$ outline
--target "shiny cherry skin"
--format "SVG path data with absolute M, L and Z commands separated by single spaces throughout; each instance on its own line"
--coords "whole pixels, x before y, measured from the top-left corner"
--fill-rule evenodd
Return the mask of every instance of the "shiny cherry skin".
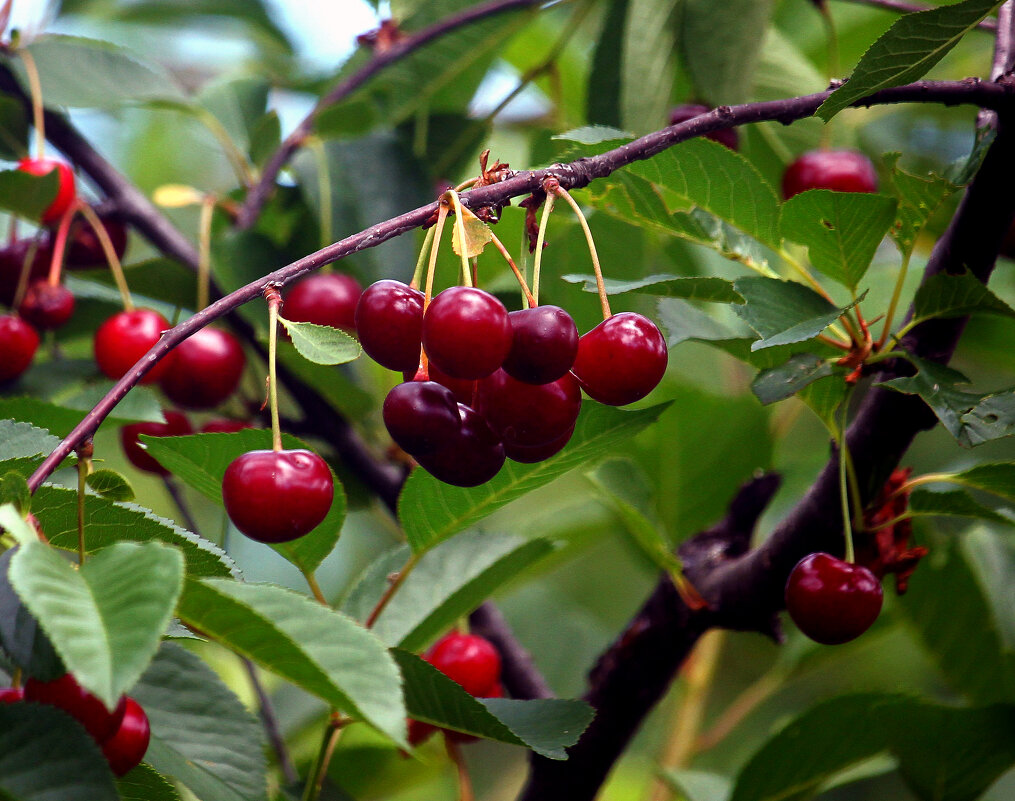
M 41 703 L 60 708 L 80 722 L 96 742 L 100 743 L 112 736 L 120 726 L 126 710 L 126 699 L 122 696 L 114 710 L 108 710 L 101 700 L 83 688 L 70 673 L 50 682 L 43 682 L 30 677 L 24 686 L 24 700 L 32 702 Z
M 572 318 L 565 310 L 553 305 L 546 305 L 510 312 L 509 316 L 512 332 L 512 343 L 509 353 L 504 362 L 503 369 L 515 379 L 531 384 L 545 384 L 563 377 L 572 367 L 577 353 L 579 338 L 577 328 Z
M 385 425 L 392 438 L 403 450 L 412 455 L 429 453 L 442 445 L 457 433 L 461 425 L 458 404 L 451 390 L 433 381 L 408 381 L 395 386 L 386 397 L 381 411 Z
M 150 725 L 146 714 L 141 706 L 133 699 L 126 696 L 123 719 L 119 727 L 112 736 L 101 743 L 101 750 L 115 776 L 122 777 L 140 764 L 148 748 L 150 740 Z
M 21 687 L 16 688 L 12 687 L 0 688 L 0 704 L 11 704 L 18 703 L 24 700 L 24 691 Z
M 590 397 L 604 404 L 617 406 L 629 404 L 644 397 L 658 384 L 666 370 L 668 354 L 664 338 L 654 323 L 638 313 L 624 312 L 612 316 L 581 337 L 577 355 L 572 371 L 582 388 Z
M 512 333 L 507 311 L 499 300 L 489 293 L 472 287 L 456 286 L 445 290 L 433 298 L 424 316 L 422 330 L 423 346 L 431 362 L 451 377 L 463 379 L 479 379 L 491 374 L 502 365 L 511 348 Z
M 64 214 L 76 200 L 75 176 L 71 167 L 66 163 L 51 159 L 27 157 L 19 162 L 18 170 L 37 176 L 47 175 L 55 169 L 58 173 L 58 187 L 56 197 L 43 213 L 41 217 L 42 223 L 48 225 L 59 221 Z
M 363 290 L 358 281 L 348 274 L 336 273 L 312 275 L 296 283 L 286 295 L 283 310 L 286 319 L 299 322 L 306 322 L 333 327 L 352 333 L 356 332 L 355 311 Z
M 812 150 L 804 153 L 788 166 L 783 176 L 782 183 L 783 196 L 787 200 L 797 194 L 812 189 L 824 189 L 845 192 L 874 193 L 878 188 L 878 176 L 870 160 L 860 152 L 851 150 Z
M 501 659 L 495 647 L 486 639 L 477 635 L 453 632 L 446 635 L 434 644 L 424 657 L 426 661 L 460 685 L 473 697 L 485 697 L 499 682 L 501 671 Z
M 234 420 L 222 418 L 223 419 L 214 419 L 204 424 L 200 430 L 200 433 L 234 433 L 241 430 L 252 429 L 252 424 L 246 421 Z
M 480 485 L 494 477 L 503 465 L 505 458 L 503 444 L 483 417 L 467 405 L 458 403 L 462 423 L 457 433 L 435 450 L 425 454 L 416 455 L 417 460 L 423 468 L 444 483 L 466 487 Z
M 826 553 L 814 553 L 805 557 L 795 566 L 788 579 L 785 590 L 785 601 L 790 616 L 803 633 L 817 642 L 830 645 L 843 643 L 858 637 L 872 625 L 879 615 L 883 600 L 882 586 L 876 577 L 864 566 L 848 563 Z
M 81 219 L 75 219 L 70 228 L 64 265 L 68 269 L 74 270 L 101 267 L 107 265 L 107 258 L 98 237 L 89 223 Z M 119 260 L 123 260 L 127 245 L 127 229 L 121 221 L 110 217 L 100 217 L 101 221 Z
M 570 440 L 574 432 L 573 426 L 560 436 L 542 445 L 531 446 L 511 445 L 505 442 L 505 454 L 507 458 L 519 463 L 531 464 L 544 461 L 560 452 Z
M 575 378 L 569 373 L 550 383 L 535 385 L 518 381 L 501 369 L 478 382 L 477 398 L 475 407 L 506 446 L 539 446 L 556 439 L 574 426 L 581 406 L 581 391 Z
M 241 344 L 235 336 L 221 329 L 207 327 L 199 330 L 175 347 L 173 362 L 161 377 L 160 386 L 169 398 L 180 406 L 195 409 L 211 408 L 220 404 L 232 395 L 240 382 L 245 365 L 245 357 Z
M 435 382 L 451 390 L 457 402 L 472 406 L 477 383 L 475 380 L 454 378 L 441 371 L 432 361 L 429 365 L 425 376 L 421 368 L 414 372 L 406 371 L 403 375 L 404 381 L 417 380 L 415 381 L 427 380 Z
M 31 364 L 39 344 L 39 337 L 35 330 L 17 315 L 0 315 L 0 382 L 11 380 L 18 377 L 26 371 Z
M 713 110 L 707 106 L 699 104 L 682 104 L 670 110 L 669 124 L 674 125 L 684 122 Z M 739 137 L 736 128 L 729 128 L 705 133 L 704 137 L 712 140 L 734 151 L 739 149 Z
M 52 285 L 45 279 L 32 282 L 28 287 L 19 309 L 19 314 L 37 328 L 43 330 L 55 330 L 67 323 L 73 314 L 75 303 L 74 295 L 63 285 Z
M 136 309 L 132 311 L 123 311 L 113 315 L 100 325 L 94 337 L 94 355 L 99 368 L 105 375 L 114 380 L 121 378 L 161 338 L 162 332 L 170 328 L 168 321 L 159 313 L 150 309 Z M 158 380 L 169 370 L 175 357 L 175 350 L 167 355 L 141 379 L 140 384 L 150 384 Z
M 125 455 L 134 466 L 143 471 L 163 476 L 169 476 L 169 471 L 156 461 L 142 446 L 138 436 L 142 434 L 159 437 L 188 435 L 192 433 L 192 428 L 186 416 L 179 412 L 164 409 L 163 414 L 165 423 L 151 422 L 143 422 L 126 425 L 120 429 L 120 439 Z
M 291 541 L 308 533 L 324 520 L 332 505 L 334 489 L 333 477 L 327 464 L 320 456 L 304 449 L 278 451 L 266 450 L 252 451 L 241 455 L 229 465 L 223 478 L 222 491 L 225 507 L 232 522 L 243 534 L 259 542 L 276 543 Z
M 386 279 L 376 282 L 364 290 L 356 306 L 354 322 L 358 337 L 365 353 L 379 364 L 389 369 L 399 371 L 415 371 L 419 365 L 424 294 L 400 282 Z

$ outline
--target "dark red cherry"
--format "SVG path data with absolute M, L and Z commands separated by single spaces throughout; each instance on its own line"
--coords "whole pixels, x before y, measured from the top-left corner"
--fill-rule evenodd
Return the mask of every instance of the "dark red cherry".
M 230 333 L 220 329 L 207 327 L 197 331 L 175 347 L 173 362 L 161 377 L 160 386 L 168 397 L 176 403 L 187 408 L 202 409 L 217 406 L 233 394 L 239 384 L 245 365 L 245 356 L 240 342 Z
M 813 189 L 824 189 L 845 192 L 874 193 L 878 188 L 878 176 L 870 160 L 860 152 L 851 150 L 812 150 L 804 153 L 787 167 L 782 180 L 783 198 L 788 199 L 799 193 Z
M 658 384 L 666 370 L 668 355 L 664 338 L 654 323 L 638 313 L 624 312 L 612 316 L 581 337 L 577 355 L 572 371 L 587 394 L 599 402 L 610 405 L 624 405 L 643 398 Z
M 128 459 L 133 465 L 144 471 L 164 476 L 169 475 L 169 471 L 156 461 L 142 446 L 138 439 L 141 434 L 159 437 L 188 435 L 193 431 L 187 418 L 180 411 L 164 410 L 165 423 L 143 422 L 130 424 L 121 428 L 120 433 L 121 444 Z
M 11 704 L 18 703 L 24 700 L 24 692 L 22 688 L 6 687 L 0 689 L 0 704 Z
M 63 285 L 51 285 L 45 278 L 29 284 L 19 310 L 20 315 L 37 328 L 43 330 L 54 330 L 63 326 L 72 316 L 75 306 L 74 295 Z
M 415 371 L 419 363 L 424 294 L 395 280 L 383 280 L 374 283 L 363 291 L 357 304 L 355 314 L 355 326 L 363 351 L 379 364 L 389 369 L 399 371 Z
M 489 375 L 501 366 L 511 347 L 511 327 L 506 309 L 496 297 L 482 290 L 470 287 L 456 286 L 445 290 L 433 298 L 424 316 L 422 330 L 423 346 L 430 360 L 442 371 L 455 378 L 476 379 Z
M 433 381 L 410 381 L 399 384 L 390 391 L 384 401 L 382 412 L 384 423 L 393 440 L 405 451 L 413 455 L 431 452 L 443 444 L 457 433 L 461 425 L 458 404 L 451 390 Z
M 458 486 L 477 486 L 493 478 L 503 465 L 505 457 L 503 444 L 482 416 L 469 406 L 459 403 L 458 407 L 462 422 L 458 432 L 437 449 L 428 453 L 416 455 L 417 461 L 436 478 L 446 483 Z
M 283 310 L 285 318 L 292 321 L 312 323 L 342 329 L 351 333 L 356 333 L 355 310 L 363 290 L 358 281 L 347 273 L 314 274 L 297 282 L 286 295 Z
M 408 719 L 408 742 L 410 746 L 415 747 L 426 741 L 437 729 L 434 725 L 413 719 Z
M 451 390 L 457 402 L 472 406 L 477 382 L 475 380 L 454 378 L 441 371 L 435 364 L 429 362 L 427 371 L 428 377 L 424 379 L 421 370 L 403 372 L 404 381 L 417 380 L 428 380 L 433 381 Z
M 510 312 L 509 319 L 512 330 L 512 345 L 502 368 L 515 379 L 532 384 L 545 384 L 559 379 L 571 369 L 577 352 L 579 337 L 574 321 L 567 312 L 557 306 L 548 305 Z
M 50 159 L 29 157 L 21 159 L 17 170 L 37 176 L 45 176 L 54 170 L 58 171 L 58 187 L 56 197 L 43 213 L 40 220 L 45 224 L 50 224 L 59 221 L 63 215 L 76 199 L 75 176 L 70 166 L 63 162 Z
M 675 125 L 689 120 L 713 110 L 707 106 L 699 104 L 682 104 L 670 110 L 670 125 Z M 739 142 L 738 131 L 734 128 L 728 128 L 714 131 L 704 134 L 704 137 L 719 143 L 734 151 L 738 150 Z
M 94 354 L 100 370 L 111 379 L 119 379 L 133 367 L 161 338 L 162 332 L 170 328 L 168 321 L 159 313 L 150 309 L 137 309 L 117 313 L 100 325 L 94 337 Z M 156 381 L 169 370 L 176 355 L 174 351 L 167 355 L 141 379 L 140 383 L 149 384 Z
M 532 446 L 543 445 L 558 438 L 574 426 L 581 406 L 581 391 L 575 378 L 569 373 L 551 383 L 536 385 L 517 381 L 502 369 L 479 381 L 475 408 L 485 418 L 492 429 L 499 435 L 505 446 Z
M 880 613 L 883 599 L 882 587 L 876 577 L 865 567 L 848 563 L 826 553 L 815 553 L 805 557 L 795 566 L 788 579 L 785 590 L 786 607 L 792 619 L 804 634 L 822 644 L 840 644 L 856 638 L 872 625 Z
M 532 446 L 510 445 L 505 442 L 505 454 L 507 458 L 520 463 L 536 463 L 541 462 L 555 455 L 563 449 L 570 440 L 574 432 L 574 426 L 555 439 L 541 445 Z
M 31 248 L 35 245 L 34 255 L 30 264 L 28 282 L 43 279 L 48 276 L 52 252 L 45 237 L 41 236 L 37 242 L 32 239 L 24 239 L 18 240 L 0 249 L 0 304 L 11 305 L 17 290 L 22 270 Z
M 251 423 L 243 421 L 226 419 L 214 419 L 204 424 L 200 430 L 201 433 L 234 433 L 238 431 L 253 428 Z
M 0 383 L 16 378 L 26 371 L 31 364 L 39 344 L 39 337 L 35 330 L 17 315 L 0 315 Z
M 108 263 L 107 258 L 98 237 L 89 223 L 81 219 L 75 219 L 70 228 L 64 267 L 68 269 L 86 269 L 104 266 Z M 118 259 L 122 260 L 127 248 L 127 229 L 120 220 L 106 216 L 100 218 Z
M 134 699 L 127 697 L 122 721 L 115 733 L 101 744 L 101 749 L 114 775 L 122 777 L 140 764 L 148 748 L 150 737 L 150 725 L 146 714 L 141 706 Z
M 119 728 L 124 717 L 126 706 L 126 699 L 122 696 L 114 710 L 108 710 L 101 700 L 80 686 L 75 678 L 69 673 L 51 682 L 43 682 L 30 677 L 24 686 L 24 700 L 58 707 L 80 722 L 96 742 L 101 743 L 114 734 Z
M 332 474 L 326 462 L 316 454 L 304 449 L 278 451 L 262 450 L 248 452 L 235 459 L 226 470 L 222 485 L 223 500 L 230 519 L 241 532 L 255 540 L 267 543 L 287 542 L 307 534 L 324 520 L 332 505 L 334 486 Z
M 425 656 L 425 660 L 460 685 L 472 696 L 485 697 L 499 682 L 501 670 L 501 659 L 495 647 L 486 639 L 477 635 L 453 632 L 446 635 L 433 645 Z

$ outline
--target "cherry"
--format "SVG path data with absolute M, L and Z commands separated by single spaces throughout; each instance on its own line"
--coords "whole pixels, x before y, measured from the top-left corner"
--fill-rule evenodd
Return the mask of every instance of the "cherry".
M 120 433 L 121 444 L 128 459 L 133 465 L 144 471 L 168 477 L 169 471 L 160 464 L 144 449 L 139 441 L 139 435 L 144 434 L 158 437 L 186 435 L 192 433 L 192 428 L 187 418 L 180 411 L 164 410 L 165 423 L 143 422 L 130 424 L 121 428 Z
M 69 165 L 60 161 L 50 159 L 29 157 L 21 159 L 17 170 L 37 176 L 47 175 L 55 169 L 58 173 L 59 182 L 56 197 L 42 214 L 41 219 L 42 223 L 49 224 L 59 221 L 63 215 L 76 200 L 75 177 L 73 171 Z
M 305 535 L 322 522 L 331 508 L 334 490 L 333 478 L 327 463 L 319 456 L 306 449 L 276 451 L 266 450 L 251 451 L 240 456 L 229 465 L 223 477 L 222 494 L 227 513 L 234 524 L 243 534 L 259 542 L 272 543 L 286 542 Z
M 410 746 L 415 747 L 426 741 L 437 729 L 437 726 L 413 719 L 408 719 L 408 742 Z
M 865 567 L 848 563 L 826 553 L 815 553 L 804 557 L 793 569 L 785 587 L 785 601 L 790 616 L 804 634 L 822 644 L 840 644 L 856 638 L 870 627 L 879 615 L 883 599 L 882 587 L 876 577 Z
M 540 385 L 529 384 L 514 379 L 502 369 L 478 382 L 476 408 L 506 445 L 527 447 L 543 445 L 558 438 L 574 426 L 581 406 L 581 391 L 575 378 L 569 373 L 553 382 Z
M 364 290 L 357 304 L 354 317 L 355 327 L 364 351 L 376 362 L 391 370 L 415 372 L 419 363 L 424 294 L 400 282 L 392 280 L 380 280 Z
M 532 384 L 544 384 L 557 380 L 568 372 L 572 366 L 577 353 L 579 337 L 574 321 L 567 312 L 557 306 L 548 305 L 510 312 L 509 319 L 512 330 L 512 342 L 510 351 L 503 365 L 504 370 L 514 378 Z
M 17 315 L 0 315 L 0 382 L 7 381 L 18 377 L 27 370 L 33 359 L 39 344 L 39 337 L 35 330 Z
M 493 478 L 503 465 L 505 457 L 503 444 L 482 416 L 469 406 L 459 403 L 458 407 L 461 418 L 461 425 L 458 431 L 437 449 L 425 454 L 415 454 L 419 464 L 438 479 L 446 483 L 458 486 L 477 486 Z
M 668 355 L 664 338 L 654 323 L 638 313 L 624 312 L 612 316 L 581 337 L 577 355 L 572 371 L 587 394 L 601 403 L 618 406 L 631 403 L 644 397 L 658 384 L 666 370 Z
M 237 420 L 224 419 L 214 419 L 204 424 L 200 430 L 200 433 L 234 433 L 241 430 L 251 429 L 254 427 L 248 422 Z
M 83 688 L 71 674 L 67 673 L 52 682 L 43 682 L 30 677 L 24 686 L 24 697 L 26 701 L 41 703 L 60 708 L 80 722 L 96 742 L 101 743 L 114 734 L 120 726 L 126 710 L 126 700 L 123 696 L 113 711 L 108 710 L 101 700 Z
M 429 359 L 442 371 L 455 378 L 478 379 L 489 375 L 499 368 L 510 351 L 512 339 L 511 327 L 506 309 L 496 297 L 482 290 L 470 287 L 456 286 L 445 290 L 433 298 L 423 318 L 422 342 Z
M 24 263 L 30 249 L 34 243 L 32 239 L 20 239 L 0 249 L 0 303 L 11 305 L 15 296 Z M 29 281 L 42 279 L 48 276 L 52 252 L 44 238 L 39 240 L 29 270 Z
M 147 308 L 116 313 L 99 326 L 94 338 L 94 355 L 100 370 L 111 379 L 119 379 L 133 367 L 160 339 L 163 331 L 170 328 L 168 321 L 158 312 Z M 152 384 L 168 371 L 175 356 L 175 350 L 164 358 L 140 380 L 141 384 Z
M 428 364 L 427 377 L 425 377 L 421 369 L 414 371 L 405 371 L 403 375 L 404 381 L 417 381 L 428 380 L 433 381 L 451 390 L 457 402 L 472 405 L 477 382 L 475 380 L 454 378 L 446 374 L 431 362 Z
M 44 278 L 29 284 L 19 310 L 19 314 L 39 329 L 46 330 L 54 330 L 63 326 L 72 316 L 75 306 L 75 297 L 64 285 L 52 285 Z
M 404 450 L 412 455 L 428 453 L 439 447 L 458 432 L 461 422 L 457 401 L 451 390 L 433 381 L 410 381 L 399 384 L 390 391 L 385 399 L 382 410 L 384 423 L 393 440 Z
M 160 385 L 168 397 L 176 403 L 187 408 L 202 409 L 216 406 L 231 396 L 238 386 L 245 364 L 244 352 L 238 340 L 229 332 L 219 329 L 206 327 L 197 331 L 174 348 L 175 356 L 172 363 L 162 376 Z
M 532 446 L 512 445 L 505 443 L 505 456 L 513 461 L 521 463 L 536 463 L 541 462 L 556 454 L 564 448 L 570 440 L 574 432 L 573 426 L 560 436 L 541 445 Z
M 90 224 L 80 219 L 75 219 L 70 228 L 65 259 L 65 267 L 69 269 L 85 269 L 106 266 L 107 259 L 99 239 Z M 101 220 L 118 259 L 122 260 L 126 251 L 127 241 L 127 229 L 121 221 L 108 217 L 102 217 Z
M 355 313 L 358 301 L 363 291 L 358 281 L 350 275 L 338 273 L 312 275 L 295 284 L 285 297 L 284 311 L 287 320 L 312 323 L 342 329 L 354 334 L 356 330 Z
M 788 166 L 783 176 L 782 183 L 783 196 L 787 200 L 797 194 L 812 189 L 824 189 L 845 192 L 874 193 L 878 188 L 878 176 L 870 160 L 860 152 L 851 150 L 813 150 L 804 153 Z
M 454 632 L 446 635 L 433 645 L 424 657 L 426 661 L 460 685 L 471 695 L 484 698 L 499 682 L 501 667 L 501 660 L 498 652 L 490 642 L 481 636 Z
M 3 688 L 0 688 L 0 704 L 9 704 L 18 703 L 24 700 L 24 692 L 22 688 L 7 687 Z
M 713 110 L 707 106 L 699 104 L 681 104 L 670 111 L 669 125 L 674 125 L 684 122 Z M 725 146 L 733 151 L 737 151 L 739 146 L 739 137 L 736 128 L 728 128 L 709 132 L 702 136 Z
M 127 697 L 122 721 L 118 729 L 107 739 L 101 743 L 101 749 L 113 773 L 119 777 L 123 776 L 141 763 L 149 745 L 150 737 L 150 725 L 146 714 L 141 706 L 134 699 Z

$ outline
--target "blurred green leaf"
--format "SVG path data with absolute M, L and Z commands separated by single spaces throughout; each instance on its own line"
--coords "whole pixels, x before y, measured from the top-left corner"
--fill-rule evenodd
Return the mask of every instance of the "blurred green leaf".
M 232 140 L 241 150 L 248 151 L 252 142 L 254 129 L 266 112 L 270 86 L 267 80 L 261 77 L 243 77 L 236 79 L 226 79 L 213 82 L 203 87 L 196 101 L 215 117 Z
M 658 274 L 639 279 L 629 280 L 605 279 L 604 284 L 608 296 L 630 293 L 638 293 L 666 297 L 672 297 L 722 303 L 741 303 L 742 299 L 733 289 L 733 282 L 716 277 L 681 277 L 665 274 Z M 575 284 L 582 284 L 582 289 L 587 292 L 597 292 L 596 276 L 588 274 L 568 274 L 561 277 L 565 281 Z
M 989 394 L 983 397 L 970 409 L 962 415 L 961 422 L 971 444 L 976 445 L 1015 434 L 1015 389 Z
M 965 490 L 933 491 L 918 489 L 913 491 L 909 501 L 909 511 L 915 516 L 953 516 L 978 518 L 997 523 L 1012 525 L 1015 521 L 1006 517 L 979 503 Z
M 622 61 L 618 56 L 622 51 L 626 17 L 631 0 L 609 0 L 599 38 L 595 46 L 589 78 L 590 85 L 596 86 L 596 91 L 587 93 L 586 104 L 586 116 L 591 123 L 620 127 L 621 123 Z
M 1011 501 L 1015 501 L 1015 462 L 980 464 L 952 475 L 949 479 L 950 483 L 955 483 L 994 494 Z
M 701 771 L 672 769 L 664 771 L 661 775 L 668 785 L 676 791 L 684 794 L 688 801 L 728 801 L 732 788 L 732 781 L 728 778 L 718 774 Z
M 827 359 L 808 353 L 794 354 L 787 362 L 779 366 L 761 371 L 751 383 L 751 389 L 763 404 L 769 404 L 792 396 L 805 387 L 818 380 L 832 375 L 834 369 Z
M 678 66 L 677 37 L 682 0 L 628 0 L 621 45 L 613 55 L 619 62 L 621 87 L 620 92 L 620 119 L 625 127 L 643 133 L 653 130 L 665 124 L 673 90 L 674 78 Z
M 11 585 L 8 576 L 9 563 L 17 552 L 17 548 L 13 548 L 0 555 L 0 650 L 30 675 L 45 681 L 55 680 L 67 671 L 49 640 Z
M 324 365 L 333 365 L 342 364 L 355 360 L 361 354 L 361 348 L 355 338 L 337 328 L 305 322 L 294 322 L 280 317 L 279 321 L 290 336 L 293 344 L 301 356 L 314 363 Z
M 103 383 L 58 403 L 27 396 L 0 398 L 0 417 L 11 418 L 30 422 L 40 428 L 44 428 L 60 437 L 68 435 L 113 384 L 107 386 Z M 143 421 L 164 422 L 160 403 L 152 390 L 145 387 L 135 387 L 104 422 L 111 426 Z M 59 439 L 52 437 L 53 444 L 44 452 L 47 456 L 59 443 Z
M 43 176 L 37 176 L 18 170 L 2 170 L 0 174 L 0 209 L 35 220 L 39 219 L 56 197 L 59 181 L 59 177 L 55 169 Z
M 18 513 L 26 516 L 30 510 L 31 500 L 31 493 L 24 475 L 16 471 L 0 471 L 0 504 L 13 504 Z
M 180 801 L 180 797 L 175 788 L 155 770 L 143 763 L 133 769 L 124 776 L 116 780 L 116 785 L 120 801 Z
M 947 318 L 964 316 L 977 313 L 995 314 L 1007 317 L 1015 317 L 1015 310 L 989 290 L 981 281 L 968 271 L 958 275 L 944 274 L 934 275 L 922 282 L 915 295 L 912 325 L 936 317 Z
M 128 480 L 121 474 L 109 469 L 99 469 L 88 475 L 86 479 L 87 486 L 98 494 L 114 501 L 132 501 L 135 497 L 134 491 Z
M 13 419 L 0 419 L 0 460 L 41 455 L 47 455 L 59 445 L 60 439 L 40 427 Z M 7 400 L 0 398 L 0 405 Z M 0 413 L 0 416 L 7 417 L 6 413 Z
M 11 97 L 0 97 L 0 158 L 7 160 L 16 161 L 28 154 L 28 124 L 24 106 L 17 100 Z
M 809 384 L 797 393 L 797 397 L 807 405 L 818 417 L 833 436 L 838 436 L 840 421 L 837 417 L 840 405 L 846 398 L 850 387 L 838 377 L 833 376 Z

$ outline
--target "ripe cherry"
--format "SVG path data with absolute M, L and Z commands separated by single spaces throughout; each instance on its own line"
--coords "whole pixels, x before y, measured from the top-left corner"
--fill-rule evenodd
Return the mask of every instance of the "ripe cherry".
M 201 409 L 215 407 L 231 396 L 238 386 L 245 364 L 244 352 L 237 338 L 230 333 L 220 329 L 207 327 L 199 330 L 175 347 L 173 362 L 161 377 L 160 385 L 168 397 L 176 403 L 187 408 Z
M 351 333 L 356 332 L 355 313 L 356 307 L 363 290 L 358 281 L 350 275 L 338 273 L 312 275 L 296 283 L 286 295 L 283 309 L 288 320 L 300 322 L 306 322 L 338 328 Z
M 389 369 L 399 371 L 415 371 L 419 363 L 424 294 L 395 280 L 382 280 L 373 284 L 362 293 L 356 307 L 355 316 L 355 327 L 363 350 L 376 362 Z
M 675 125 L 684 122 L 711 111 L 709 107 L 699 104 L 682 104 L 670 110 L 670 125 Z M 739 141 L 738 131 L 734 128 L 728 128 L 714 131 L 704 134 L 704 137 L 719 143 L 734 151 L 738 151 Z
M 35 330 L 17 315 L 0 315 L 0 383 L 16 378 L 26 371 L 31 364 L 39 344 L 39 337 Z
M 44 279 L 48 276 L 52 252 L 45 238 L 41 236 L 37 241 L 30 239 L 18 240 L 0 249 L 0 303 L 11 305 L 17 290 L 23 266 L 31 248 L 35 246 L 34 255 L 30 263 L 28 281 Z
M 128 459 L 133 465 L 144 471 L 168 477 L 169 471 L 160 464 L 144 449 L 139 441 L 139 435 L 144 434 L 158 437 L 186 435 L 192 433 L 192 428 L 187 418 L 180 411 L 164 410 L 165 423 L 143 422 L 130 424 L 121 428 L 120 433 L 121 444 Z
M 150 741 L 150 725 L 146 714 L 141 706 L 134 699 L 127 697 L 122 722 L 113 735 L 101 743 L 101 749 L 113 773 L 120 778 L 139 765 L 143 759 Z
M 482 484 L 494 477 L 503 465 L 505 457 L 503 444 L 483 417 L 470 407 L 460 403 L 458 407 L 462 422 L 458 431 L 438 448 L 428 453 L 415 455 L 419 464 L 438 479 L 448 484 L 467 487 Z
M 848 563 L 826 553 L 816 553 L 804 557 L 793 569 L 785 587 L 785 601 L 790 616 L 804 634 L 821 644 L 840 644 L 856 638 L 872 625 L 880 613 L 883 599 L 882 587 L 876 577 L 865 567 Z
M 107 319 L 97 330 L 94 339 L 94 354 L 100 370 L 111 379 L 119 379 L 132 368 L 139 359 L 161 338 L 162 332 L 170 328 L 168 321 L 158 312 L 148 309 L 136 309 L 132 311 L 122 311 Z M 165 357 L 141 379 L 140 384 L 152 384 L 168 371 L 175 356 L 175 350 Z
M 631 403 L 644 397 L 658 384 L 666 370 L 668 355 L 664 338 L 654 323 L 638 313 L 624 312 L 612 316 L 581 337 L 577 355 L 572 371 L 587 394 L 601 403 L 618 406 Z
M 783 196 L 787 200 L 797 194 L 812 189 L 824 189 L 845 192 L 874 193 L 878 188 L 878 176 L 870 160 L 860 152 L 851 150 L 812 150 L 804 153 L 788 166 L 783 176 L 782 183 Z
M 476 408 L 506 445 L 528 447 L 543 445 L 558 438 L 574 426 L 581 406 L 581 391 L 575 378 L 569 373 L 550 383 L 538 385 L 524 383 L 513 378 L 502 369 L 478 382 Z
M 421 369 L 414 371 L 405 371 L 403 375 L 404 381 L 417 380 L 429 380 L 437 383 L 451 390 L 457 402 L 472 405 L 477 382 L 475 380 L 454 378 L 441 371 L 439 367 L 431 362 L 428 365 L 427 375 L 425 379 Z
M 433 381 L 410 381 L 399 384 L 390 391 L 385 399 L 382 410 L 384 423 L 393 440 L 404 450 L 412 455 L 429 453 L 442 445 L 457 433 L 461 425 L 458 404 L 451 390 Z
M 433 645 L 425 656 L 425 660 L 460 685 L 471 695 L 484 698 L 499 682 L 501 670 L 501 662 L 499 654 L 492 644 L 482 636 L 453 632 L 446 635 Z
M 496 297 L 484 291 L 471 287 L 456 286 L 445 290 L 433 298 L 424 316 L 422 330 L 423 346 L 429 358 L 442 371 L 455 378 L 476 379 L 489 375 L 499 368 L 510 351 L 512 339 L 511 327 L 506 309 Z
M 556 438 L 544 444 L 533 446 L 511 445 L 505 443 L 505 454 L 507 458 L 520 463 L 536 463 L 541 462 L 555 455 L 563 449 L 570 440 L 574 432 L 573 426 Z
M 574 321 L 568 313 L 557 306 L 546 305 L 512 312 L 508 314 L 512 332 L 512 345 L 502 367 L 512 378 L 532 384 L 545 384 L 559 379 L 571 369 L 577 353 L 579 337 Z
M 407 739 L 410 746 L 415 747 L 426 741 L 438 729 L 434 725 L 413 719 L 408 719 L 408 735 Z
M 327 463 L 319 456 L 306 449 L 280 451 L 266 450 L 251 451 L 240 456 L 229 465 L 223 477 L 222 492 L 227 513 L 237 529 L 252 539 L 267 543 L 287 542 L 307 534 L 324 520 L 332 505 L 334 489 L 333 477 Z
M 51 285 L 47 280 L 43 279 L 31 283 L 28 287 L 19 309 L 20 315 L 41 330 L 54 330 L 66 324 L 72 315 L 75 307 L 74 295 L 63 285 Z
M 69 269 L 85 269 L 105 266 L 108 261 L 98 237 L 90 224 L 80 219 L 75 219 L 70 228 L 64 266 Z M 118 259 L 122 260 L 126 251 L 127 241 L 127 229 L 121 221 L 110 217 L 102 217 L 101 220 Z
M 12 704 L 21 702 L 24 698 L 24 692 L 22 688 L 6 687 L 0 689 L 0 704 Z
M 233 420 L 223 418 L 221 419 L 214 419 L 204 424 L 199 433 L 234 433 L 241 430 L 252 429 L 253 427 L 251 423 L 245 421 Z
M 63 215 L 76 200 L 75 176 L 70 166 L 63 162 L 51 159 L 27 157 L 22 159 L 19 163 L 18 170 L 37 176 L 45 176 L 54 170 L 58 171 L 58 187 L 56 197 L 43 213 L 40 220 L 45 224 L 49 224 L 59 221 Z
M 126 700 L 123 696 L 113 711 L 108 710 L 102 701 L 79 685 L 76 679 L 69 673 L 51 682 L 43 682 L 30 677 L 24 687 L 24 700 L 59 707 L 80 722 L 96 742 L 101 743 L 115 733 L 121 725 L 126 709 Z

